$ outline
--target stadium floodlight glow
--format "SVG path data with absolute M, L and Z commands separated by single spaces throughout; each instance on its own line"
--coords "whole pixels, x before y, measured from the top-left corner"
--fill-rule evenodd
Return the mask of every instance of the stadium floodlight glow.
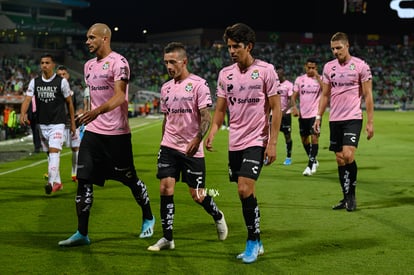
M 393 10 L 397 11 L 398 17 L 401 18 L 414 18 L 414 8 L 402 8 L 401 6 L 401 2 L 413 2 L 414 0 L 392 0 L 390 3 L 390 8 Z

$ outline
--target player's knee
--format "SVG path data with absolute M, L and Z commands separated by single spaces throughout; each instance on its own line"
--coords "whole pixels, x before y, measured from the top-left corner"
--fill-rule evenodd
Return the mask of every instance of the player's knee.
M 336 161 L 338 165 L 339 166 L 343 166 L 345 165 L 345 161 L 342 153 L 337 153 L 336 156 Z
M 354 160 L 354 151 L 352 150 L 343 150 L 342 157 L 344 162 L 344 166 L 345 164 L 349 164 L 353 162 Z
M 201 204 L 203 202 L 205 195 L 195 195 L 193 196 L 192 197 L 192 198 L 196 203 Z
M 197 203 L 201 204 L 203 201 L 206 195 L 205 189 L 190 189 L 190 193 L 193 200 Z

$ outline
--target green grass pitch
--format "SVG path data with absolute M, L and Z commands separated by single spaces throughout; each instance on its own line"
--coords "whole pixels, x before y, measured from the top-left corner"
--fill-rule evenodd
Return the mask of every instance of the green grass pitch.
M 215 152 L 206 152 L 207 187 L 218 189 L 220 194 L 215 200 L 225 214 L 229 229 L 228 240 L 218 242 L 214 221 L 191 198 L 185 183 L 177 182 L 175 196 L 176 208 L 174 230 L 176 250 L 155 252 L 147 251 L 147 247 L 157 241 L 162 235 L 159 213 L 159 182 L 156 178 L 156 160 L 161 134 L 161 119 L 135 118 L 130 120 L 132 130 L 135 162 L 138 175 L 147 184 L 154 214 L 157 218 L 154 236 L 149 239 L 138 239 L 142 220 L 141 211 L 133 199 L 128 188 L 116 181 L 108 181 L 103 188 L 95 186 L 94 203 L 91 211 L 89 236 L 92 242 L 90 246 L 63 248 L 57 245 L 58 241 L 68 237 L 76 231 L 75 197 L 77 184 L 70 181 L 71 154 L 68 148 L 63 149 L 61 160 L 61 174 L 65 189 L 50 196 L 45 195 L 43 174 L 48 169 L 44 154 L 31 155 L 16 161 L 0 163 L 0 274 L 244 274 L 413 274 L 414 258 L 414 203 L 413 156 L 414 112 L 377 111 L 375 115 L 375 137 L 368 142 L 363 130 L 356 158 L 358 169 L 357 198 L 358 208 L 356 212 L 334 211 L 330 209 L 341 197 L 334 154 L 328 150 L 329 136 L 328 122 L 326 116 L 323 121 L 318 160 L 320 164 L 317 174 L 306 178 L 302 174 L 307 162 L 305 152 L 300 142 L 297 118 L 293 118 L 293 162 L 291 166 L 284 166 L 285 148 L 283 134 L 279 134 L 277 162 L 264 168 L 255 188 L 261 212 L 261 229 L 265 252 L 255 263 L 247 265 L 234 257 L 245 248 L 246 235 L 236 185 L 228 182 L 227 165 L 227 130 L 220 130 L 215 140 Z

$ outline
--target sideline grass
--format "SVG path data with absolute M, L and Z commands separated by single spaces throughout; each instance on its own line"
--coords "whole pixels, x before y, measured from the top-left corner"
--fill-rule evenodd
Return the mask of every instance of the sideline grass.
M 127 188 L 115 181 L 108 181 L 104 188 L 95 187 L 95 199 L 90 218 L 90 237 L 92 245 L 84 247 L 60 248 L 57 242 L 70 236 L 76 229 L 75 197 L 76 185 L 70 181 L 70 151 L 65 147 L 61 160 L 61 170 L 64 186 L 62 191 L 49 197 L 44 194 L 42 176 L 46 168 L 45 156 L 39 153 L 17 161 L 0 164 L 0 274 L 373 274 L 413 274 L 414 256 L 414 185 L 412 170 L 414 113 L 375 112 L 375 138 L 370 141 L 362 134 L 356 158 L 359 169 L 357 191 L 358 210 L 352 213 L 331 210 L 331 206 L 341 198 L 334 155 L 328 151 L 328 123 L 326 117 L 323 122 L 319 158 L 320 166 L 317 173 L 310 177 L 301 176 L 306 164 L 305 152 L 300 143 L 297 120 L 293 118 L 293 165 L 286 167 L 282 165 L 285 155 L 283 134 L 279 137 L 277 162 L 264 169 L 257 185 L 257 194 L 262 216 L 261 225 L 265 254 L 255 263 L 248 265 L 242 263 L 234 257 L 244 249 L 246 234 L 235 184 L 228 183 L 227 168 L 227 131 L 219 131 L 215 141 L 215 152 L 206 152 L 207 172 L 207 187 L 219 189 L 220 195 L 214 199 L 225 214 L 229 229 L 228 239 L 223 242 L 218 241 L 213 220 L 197 205 L 192 201 L 185 184 L 177 183 L 175 196 L 176 208 L 174 231 L 176 249 L 172 251 L 150 252 L 145 249 L 161 237 L 161 226 L 159 218 L 159 182 L 155 179 L 157 151 L 159 147 L 161 120 L 136 118 L 132 119 L 134 154 L 138 174 L 147 184 L 156 220 L 155 233 L 151 239 L 138 239 L 141 222 L 141 213 Z

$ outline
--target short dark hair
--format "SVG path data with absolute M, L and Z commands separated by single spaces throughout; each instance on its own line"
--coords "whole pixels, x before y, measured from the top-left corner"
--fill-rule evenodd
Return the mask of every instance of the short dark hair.
M 223 39 L 226 44 L 227 44 L 227 40 L 229 39 L 233 40 L 238 43 L 242 43 L 246 45 L 250 43 L 252 44 L 253 49 L 256 41 L 256 38 L 255 31 L 249 26 L 243 23 L 237 23 L 235 24 L 227 27 L 223 35 Z
M 49 58 L 53 61 L 51 62 L 55 62 L 55 60 L 53 56 L 54 55 L 52 55 L 49 53 L 45 53 L 41 55 L 40 59 L 45 58 Z
M 63 70 L 67 71 L 68 70 L 67 67 L 66 67 L 63 65 L 59 65 L 57 68 L 57 70 Z
M 186 50 L 184 44 L 180 42 L 169 42 L 164 48 L 164 53 L 168 53 L 176 51 L 183 51 L 185 54 Z
M 318 64 L 318 61 L 316 57 L 308 57 L 306 61 L 306 63 L 313 63 Z

